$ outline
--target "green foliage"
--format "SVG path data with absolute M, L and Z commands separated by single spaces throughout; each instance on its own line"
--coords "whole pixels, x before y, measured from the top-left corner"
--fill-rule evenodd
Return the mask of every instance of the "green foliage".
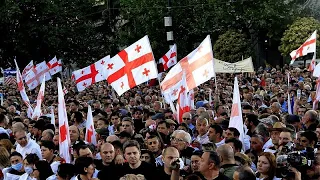
M 229 30 L 225 33 L 219 36 L 219 37 L 214 46 L 214 54 L 215 58 L 228 62 L 236 62 L 242 60 L 242 57 L 247 58 L 251 56 L 251 54 L 249 46 L 249 39 L 247 39 L 245 35 L 237 32 Z
M 113 24 L 110 28 L 108 18 L 102 17 L 102 12 L 108 12 L 104 6 L 95 7 L 94 1 L 86 0 L 60 1 L 62 0 L 21 0 L 17 1 L 11 0 L 6 0 L 0 7 L 0 32 L 2 33 L 0 38 L 0 66 L 8 66 L 7 63 L 1 65 L 1 62 L 12 62 L 14 56 L 17 56 L 18 64 L 25 65 L 32 59 L 38 62 L 45 60 L 49 60 L 56 55 L 60 58 L 64 58 L 66 64 L 74 62 L 85 65 L 90 63 L 110 53 L 111 45 L 109 36 Z M 96 22 L 101 22 L 102 26 L 108 23 L 108 28 L 100 29 Z
M 281 52 L 283 56 L 289 56 L 290 53 L 294 50 L 300 47 L 311 35 L 315 30 L 319 30 L 320 29 L 320 25 L 319 21 L 315 20 L 314 18 L 308 17 L 303 17 L 305 18 L 300 18 L 298 19 L 291 25 L 289 27 L 284 33 L 283 37 L 281 39 L 281 46 L 279 47 L 279 51 Z M 319 45 L 319 38 L 317 38 L 317 45 Z

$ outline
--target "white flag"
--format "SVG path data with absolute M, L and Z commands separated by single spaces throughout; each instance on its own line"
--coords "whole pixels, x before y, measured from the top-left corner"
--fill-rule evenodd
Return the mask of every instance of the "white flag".
M 315 53 L 316 49 L 316 43 L 317 31 L 314 31 L 312 35 L 296 50 L 295 50 L 290 53 L 291 59 L 292 57 L 291 64 L 298 58 L 307 55 L 309 53 Z
M 70 149 L 70 145 L 71 145 L 69 129 L 67 114 L 66 109 L 64 97 L 64 93 L 63 92 L 60 78 L 57 78 L 58 90 L 58 109 L 59 129 L 59 151 L 60 157 L 64 158 L 67 164 L 71 162 Z
M 238 82 L 237 77 L 235 77 L 233 95 L 233 102 L 231 112 L 229 127 L 233 127 L 237 129 L 240 133 L 239 140 L 242 142 L 244 142 L 244 129 L 242 113 L 241 106 L 240 96 Z M 244 150 L 244 145 L 243 148 Z
M 42 115 L 41 106 L 42 103 L 44 99 L 45 83 L 45 78 L 43 78 L 40 88 L 37 98 L 37 103 L 32 116 L 32 119 L 37 119 Z
M 51 106 L 50 110 L 51 112 L 50 111 L 51 120 L 51 124 L 55 125 L 55 119 L 54 110 L 54 106 Z
M 86 132 L 85 141 L 89 142 L 87 143 L 92 143 L 93 145 L 97 145 L 96 136 L 96 134 L 94 126 L 92 112 L 91 107 L 92 106 L 88 105 L 88 109 L 86 125 Z

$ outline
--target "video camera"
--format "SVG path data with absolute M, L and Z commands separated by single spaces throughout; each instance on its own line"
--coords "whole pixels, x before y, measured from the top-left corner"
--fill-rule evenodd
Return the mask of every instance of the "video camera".
M 277 165 L 276 172 L 276 177 L 279 178 L 294 178 L 295 174 L 289 168 L 289 167 L 293 167 L 295 168 L 302 173 L 306 173 L 306 170 L 312 167 L 315 159 L 314 149 L 312 148 L 306 148 L 306 150 L 300 151 L 293 151 L 293 148 L 292 143 L 289 143 L 285 146 L 286 148 L 287 153 L 280 155 L 277 156 L 276 161 Z

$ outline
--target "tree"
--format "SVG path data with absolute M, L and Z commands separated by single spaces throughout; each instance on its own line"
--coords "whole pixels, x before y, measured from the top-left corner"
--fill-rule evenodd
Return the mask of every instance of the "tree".
M 320 23 L 316 19 L 309 17 L 305 17 L 303 18 L 299 18 L 291 25 L 289 27 L 284 33 L 283 37 L 281 39 L 281 46 L 279 47 L 279 51 L 281 52 L 283 56 L 287 56 L 288 57 L 291 52 L 296 49 L 300 47 L 311 35 L 315 30 L 320 30 Z M 317 38 L 317 44 L 319 44 L 319 38 Z M 319 45 L 318 48 L 316 49 L 319 49 Z
M 250 40 L 246 38 L 247 37 L 243 34 L 239 33 L 235 31 L 230 30 L 225 33 L 219 36 L 219 37 L 214 46 L 214 54 L 215 58 L 228 62 L 235 62 L 239 61 L 243 58 L 247 58 L 251 56 L 250 48 L 249 44 Z
M 103 19 L 104 23 L 108 24 L 108 27 L 103 30 L 99 29 L 98 23 L 102 18 L 102 13 L 110 11 L 110 9 L 106 10 L 104 6 L 95 6 L 94 0 L 75 0 L 71 1 L 51 0 L 22 0 L 18 1 L 12 0 L 5 0 L 0 7 L 0 32 L 2 33 L 0 39 L 0 62 L 4 62 L 0 66 L 8 66 L 7 62 L 11 62 L 15 55 L 19 63 L 22 67 L 32 59 L 36 62 L 40 62 L 44 60 L 49 60 L 56 55 L 60 58 L 63 58 L 65 64 L 76 62 L 82 67 L 95 61 L 110 53 L 111 39 L 107 35 L 113 29 L 113 24 L 108 22 L 108 18 Z

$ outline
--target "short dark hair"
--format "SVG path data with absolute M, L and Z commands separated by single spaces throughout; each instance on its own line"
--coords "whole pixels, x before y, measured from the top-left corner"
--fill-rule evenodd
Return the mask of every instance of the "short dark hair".
M 161 124 L 165 124 L 166 126 L 166 128 L 170 128 L 170 125 L 167 121 L 163 120 L 159 122 L 157 126 L 157 127 Z
M 217 152 L 213 151 L 206 151 L 204 152 L 209 152 L 210 153 L 209 157 L 209 161 L 212 161 L 215 165 L 216 167 L 220 167 L 221 162 L 220 159 L 219 154 L 218 156 Z
M 311 131 L 306 131 L 300 134 L 301 137 L 306 137 L 310 142 L 311 143 L 313 141 L 316 143 L 318 139 L 317 140 L 317 136 L 315 132 Z
M 130 122 L 133 127 L 134 125 L 134 120 L 133 122 L 132 118 L 128 117 L 124 117 L 122 120 L 122 122 L 126 122 L 124 121 Z
M 35 163 L 35 167 L 37 168 L 40 173 L 39 175 L 39 179 L 46 179 L 52 175 L 53 175 L 53 172 L 50 165 L 47 161 L 43 160 L 41 160 Z
M 41 146 L 43 146 L 49 149 L 50 150 L 54 150 L 55 149 L 55 145 L 54 145 L 53 141 L 43 140 L 41 142 Z
M 223 130 L 221 126 L 216 124 L 214 124 L 210 126 L 210 128 L 214 129 L 217 135 L 217 133 L 219 133 L 221 137 L 223 134 Z
M 35 164 L 40 160 L 38 156 L 36 154 L 32 153 L 27 155 L 26 155 L 25 159 L 28 163 L 29 164 Z
M 254 173 L 250 168 L 251 167 L 245 166 L 241 166 L 236 169 L 236 170 L 239 174 L 239 180 L 256 180 L 256 177 Z
M 98 121 L 102 121 L 107 125 L 109 125 L 109 121 L 105 118 L 99 118 Z
M 246 109 L 253 110 L 253 107 L 251 105 L 245 104 L 247 105 L 244 105 L 242 109 Z
M 88 168 L 92 163 L 93 165 L 93 159 L 90 157 L 78 157 L 75 162 L 75 166 L 77 169 L 77 173 L 80 174 L 85 175 L 88 173 L 84 171 L 84 168 Z
M 234 133 L 234 136 L 238 136 L 239 137 L 240 136 L 240 132 L 238 131 L 239 130 L 233 127 L 230 127 L 228 128 L 227 129 Z
M 116 140 L 110 143 L 114 146 L 115 149 L 120 149 L 122 151 L 123 150 L 123 146 L 121 142 L 118 140 Z
M 201 157 L 203 153 L 203 151 L 199 150 L 197 150 L 193 152 L 192 155 L 193 156 L 197 156 Z
M 233 138 L 229 139 L 228 138 L 225 142 L 225 144 L 229 143 L 233 143 L 235 148 L 235 150 L 240 150 L 241 152 L 242 147 L 242 143 L 239 139 Z
M 23 158 L 21 154 L 19 152 L 15 151 L 11 153 L 9 158 L 13 157 L 14 156 L 18 156 L 22 158 Z
M 92 149 L 92 146 L 85 144 L 86 145 L 81 145 L 79 146 L 75 149 L 78 156 L 80 155 L 80 149 L 84 149 L 88 148 L 92 153 L 94 153 L 94 149 Z
M 130 140 L 126 142 L 125 142 L 123 146 L 123 151 L 127 150 L 126 149 L 126 148 L 131 147 L 136 147 L 140 152 L 140 147 L 139 143 L 135 140 Z
M 64 164 L 60 164 L 58 167 L 57 174 L 58 175 L 63 178 L 66 179 L 71 179 L 75 174 L 75 169 L 76 167 L 72 164 L 66 163 L 62 163 Z
M 251 122 L 255 125 L 253 126 L 257 126 L 260 122 L 258 119 L 258 116 L 252 113 L 251 113 L 246 116 L 248 121 L 249 121 L 249 123 Z

